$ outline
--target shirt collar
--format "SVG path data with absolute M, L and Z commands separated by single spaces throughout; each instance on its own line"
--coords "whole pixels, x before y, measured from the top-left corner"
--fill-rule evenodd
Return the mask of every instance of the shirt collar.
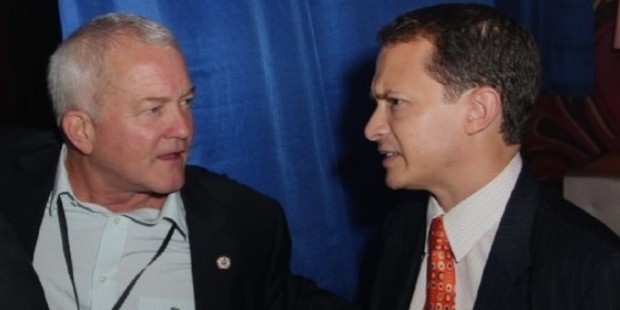
M 61 150 L 57 165 L 54 186 L 51 193 L 50 198 L 50 213 L 55 212 L 56 208 L 56 204 L 55 202 L 58 198 L 58 196 L 64 193 L 68 193 L 73 198 L 73 192 L 71 186 L 69 182 L 68 175 L 65 164 L 66 159 L 67 155 L 67 148 L 65 144 L 63 144 Z
M 175 223 L 186 240 L 188 233 L 184 205 L 179 190 L 168 195 L 161 210 L 149 208 L 138 209 L 128 213 L 121 214 L 143 225 L 154 225 L 165 219 Z M 68 177 L 68 173 L 65 164 L 67 156 L 67 146 L 63 143 L 59 159 L 55 179 L 54 186 L 51 192 L 48 204 L 50 216 L 53 216 L 57 209 L 56 202 L 59 196 L 67 196 L 62 198 L 64 208 L 73 207 L 81 207 L 92 212 L 103 214 L 109 216 L 114 214 L 104 207 L 99 205 L 80 201 L 75 197 Z
M 483 235 L 499 223 L 523 165 L 521 156 L 517 154 L 503 170 L 491 181 L 467 198 L 459 203 L 444 216 L 444 226 L 454 257 L 457 262 L 463 259 L 472 248 L 476 245 Z M 427 223 L 427 230 L 430 225 L 432 219 L 445 213 L 432 195 L 428 202 Z

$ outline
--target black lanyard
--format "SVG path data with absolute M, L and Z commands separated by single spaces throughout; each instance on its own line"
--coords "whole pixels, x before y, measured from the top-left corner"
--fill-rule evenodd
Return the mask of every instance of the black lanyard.
M 75 298 L 77 309 L 79 310 L 80 306 L 74 278 L 70 247 L 68 233 L 67 223 L 62 202 L 60 196 L 67 193 L 62 193 L 57 199 L 58 215 L 64 255 Z M 175 230 L 176 224 L 173 222 L 171 227 L 157 252 L 148 264 L 133 278 L 114 305 L 112 309 L 116 310 L 120 309 L 136 283 L 145 270 L 164 252 Z

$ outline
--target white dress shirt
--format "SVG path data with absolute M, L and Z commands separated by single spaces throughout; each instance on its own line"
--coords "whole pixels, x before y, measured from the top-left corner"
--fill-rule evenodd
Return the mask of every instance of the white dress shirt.
M 66 146 L 62 147 L 54 186 L 43 217 L 35 250 L 33 264 L 42 284 L 50 309 L 76 309 L 73 290 L 62 248 L 62 242 L 58 217 L 57 198 L 61 198 L 66 216 L 74 277 L 81 309 L 111 309 L 135 275 L 146 266 L 156 253 L 173 224 L 177 226 L 165 251 L 142 275 L 123 304 L 122 309 L 182 309 L 195 309 L 188 232 L 183 204 L 178 191 L 168 195 L 161 210 L 150 208 L 142 208 L 129 213 L 112 213 L 103 206 L 79 201 L 74 195 L 68 177 L 65 165 L 66 155 Z
M 508 200 L 513 190 L 522 167 L 522 158 L 517 154 L 506 167 L 490 182 L 457 205 L 444 215 L 444 228 L 456 261 L 456 309 L 460 310 L 473 309 L 483 271 Z M 427 253 L 425 253 L 415 287 L 410 310 L 422 310 L 426 299 Z M 437 200 L 431 197 L 428 204 L 427 221 L 426 227 L 427 235 L 432 219 L 444 213 Z

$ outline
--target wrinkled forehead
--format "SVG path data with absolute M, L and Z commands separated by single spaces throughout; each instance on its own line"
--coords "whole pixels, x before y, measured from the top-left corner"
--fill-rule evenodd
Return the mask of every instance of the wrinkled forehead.
M 414 78 L 418 75 L 423 75 L 427 74 L 427 65 L 429 60 L 432 55 L 434 48 L 433 44 L 429 41 L 424 39 L 410 41 L 386 44 L 382 47 L 377 57 L 375 71 L 373 79 L 373 87 L 379 84 L 395 82 L 399 79 L 406 78 Z
M 187 76 L 187 70 L 185 62 L 180 51 L 174 47 L 165 45 L 140 42 L 125 42 L 125 43 L 113 45 L 107 53 L 106 53 L 101 72 L 101 82 L 103 85 L 114 84 L 118 82 L 126 82 L 122 79 L 137 72 L 148 75 L 148 72 L 157 73 L 159 69 L 167 72 L 171 75 L 175 75 Z

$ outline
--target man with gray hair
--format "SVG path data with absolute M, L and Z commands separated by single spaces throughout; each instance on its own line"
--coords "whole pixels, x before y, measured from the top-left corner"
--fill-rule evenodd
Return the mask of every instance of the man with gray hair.
M 277 202 L 247 187 L 198 167 L 186 165 L 193 129 L 191 106 L 195 88 L 188 74 L 183 56 L 171 32 L 159 23 L 133 15 L 114 13 L 98 17 L 81 27 L 60 45 L 50 60 L 48 82 L 58 124 L 65 142 L 59 143 L 45 134 L 22 135 L 6 157 L 9 164 L 2 168 L 0 210 L 18 230 L 18 235 L 24 244 L 42 284 L 50 307 L 54 309 L 300 309 L 307 307 L 330 309 L 346 307 L 347 303 L 300 278 L 294 278 L 289 270 L 290 238 L 283 213 Z

